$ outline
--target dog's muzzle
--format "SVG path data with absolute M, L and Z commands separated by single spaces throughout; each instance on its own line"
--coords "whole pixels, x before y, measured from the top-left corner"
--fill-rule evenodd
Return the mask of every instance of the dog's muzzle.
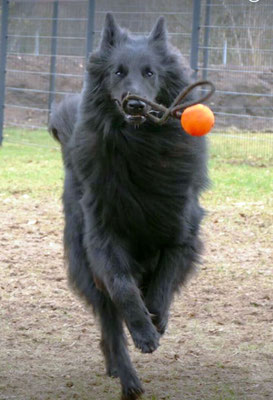
M 123 106 L 127 121 L 132 123 L 137 124 L 143 123 L 146 119 L 147 109 L 147 104 L 140 100 L 134 99 L 129 99 Z
M 171 117 L 180 119 L 183 112 L 187 107 L 203 102 L 210 98 L 215 91 L 215 87 L 212 82 L 206 80 L 202 81 L 198 81 L 184 88 L 173 101 L 169 108 L 149 100 L 138 95 L 128 93 L 123 99 L 121 103 L 117 98 L 115 101 L 122 114 L 124 115 L 127 121 L 139 125 L 147 119 L 159 125 L 163 124 Z M 198 99 L 182 102 L 194 88 L 207 86 L 210 88 L 203 91 Z
M 148 107 L 147 103 L 141 100 L 133 98 L 129 98 L 129 93 L 123 100 L 120 104 L 120 101 L 116 99 L 115 100 L 121 112 L 124 116 L 126 121 L 133 124 L 138 125 L 139 125 L 144 122 L 145 122 L 148 110 L 149 107 Z

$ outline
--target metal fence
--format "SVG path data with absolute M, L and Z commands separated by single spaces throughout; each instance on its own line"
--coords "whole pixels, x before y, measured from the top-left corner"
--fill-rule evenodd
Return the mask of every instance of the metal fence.
M 58 101 L 66 94 L 81 91 L 86 56 L 98 42 L 106 11 L 112 11 L 119 23 L 137 34 L 148 33 L 159 15 L 166 16 L 171 42 L 179 48 L 196 72 L 196 78 L 208 78 L 216 84 L 217 91 L 210 105 L 216 115 L 216 122 L 215 132 L 224 133 L 249 132 L 251 131 L 273 133 L 273 4 L 272 0 L 187 0 L 105 0 L 96 1 L 92 0 L 2 0 L 1 17 L 0 101 L 0 133 L 2 127 L 35 128 L 46 128 L 51 104 L 54 99 Z M 268 139 L 272 147 L 273 135 L 268 134 Z
M 273 13 L 273 2 L 269 0 L 260 0 L 254 3 L 249 0 L 224 0 L 216 1 L 210 0 L 202 3 L 203 7 L 203 20 L 200 24 L 200 39 L 199 47 L 200 75 L 207 77 L 215 82 L 217 87 L 217 94 L 214 99 L 214 110 L 218 116 L 218 127 L 235 127 L 242 130 L 273 132 L 273 27 L 272 23 Z

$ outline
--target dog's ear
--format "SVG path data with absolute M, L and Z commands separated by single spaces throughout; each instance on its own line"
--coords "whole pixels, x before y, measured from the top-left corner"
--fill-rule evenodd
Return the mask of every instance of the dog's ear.
M 106 15 L 104 27 L 102 35 L 101 45 L 100 46 L 101 50 L 109 50 L 118 42 L 121 37 L 121 30 L 119 26 L 116 22 L 112 14 L 111 13 L 107 13 Z
M 149 41 L 152 42 L 161 42 L 162 44 L 167 42 L 167 31 L 165 19 L 162 15 L 157 21 L 151 32 L 149 36 Z

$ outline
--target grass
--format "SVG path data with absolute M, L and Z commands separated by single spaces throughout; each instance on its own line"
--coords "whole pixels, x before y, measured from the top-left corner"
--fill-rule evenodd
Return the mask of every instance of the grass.
M 264 167 L 268 165 L 273 165 L 273 133 L 254 133 L 246 131 L 239 131 L 229 130 L 224 133 L 211 133 L 209 137 L 212 144 L 211 151 L 212 158 L 224 159 L 234 163 L 241 163 L 242 159 L 246 164 Z
M 262 201 L 263 203 L 268 204 L 272 203 L 272 199 L 273 183 L 272 179 L 273 167 L 269 166 L 263 168 L 256 166 L 251 166 L 243 163 L 239 165 L 230 164 L 228 160 L 211 159 L 210 164 L 210 175 L 212 182 L 212 186 L 210 190 L 205 193 L 205 201 L 212 205 L 216 205 L 220 203 L 229 204 L 233 204 L 234 202 L 247 203 L 257 203 Z
M 25 194 L 34 197 L 55 196 L 60 197 L 63 177 L 63 172 L 61 162 L 61 154 L 58 145 L 49 135 L 46 131 L 26 131 L 12 130 L 6 129 L 4 137 L 4 143 L 1 151 L 0 164 L 1 172 L 0 191 L 3 195 L 8 196 L 14 194 Z
M 211 189 L 205 195 L 205 201 L 211 205 L 216 205 L 221 202 L 227 205 L 230 203 L 257 203 L 272 204 L 272 198 L 273 184 L 272 180 L 273 164 L 273 134 L 261 133 L 236 133 L 231 131 L 225 134 L 212 134 L 209 136 L 210 142 L 210 174 L 213 185 Z
M 272 178 L 273 170 L 273 139 L 271 134 L 237 134 L 231 133 L 226 135 L 216 134 L 210 134 L 210 158 L 209 167 L 212 186 L 204 195 L 205 204 L 216 206 L 222 204 L 247 203 L 271 205 L 272 201 L 273 182 Z M 5 129 L 4 142 L 1 152 L 0 165 L 2 178 L 0 184 L 0 192 L 6 196 L 19 193 L 28 195 L 36 198 L 48 196 L 60 198 L 63 176 L 61 156 L 58 144 L 53 140 L 47 132 L 42 130 L 32 131 L 13 129 Z

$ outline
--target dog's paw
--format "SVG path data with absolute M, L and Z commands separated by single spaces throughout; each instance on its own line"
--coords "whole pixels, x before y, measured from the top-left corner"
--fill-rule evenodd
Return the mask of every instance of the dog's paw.
M 143 389 L 139 380 L 137 377 L 133 377 L 127 381 L 126 386 L 125 384 L 122 388 L 122 393 L 121 400 L 135 400 L 139 398 L 144 392 L 144 389 Z
M 131 331 L 132 338 L 136 347 L 142 351 L 140 352 L 147 353 L 151 353 L 155 351 L 158 348 L 159 344 L 159 340 L 160 336 L 152 324 L 148 328 L 144 329 L 144 328 L 136 330 Z

